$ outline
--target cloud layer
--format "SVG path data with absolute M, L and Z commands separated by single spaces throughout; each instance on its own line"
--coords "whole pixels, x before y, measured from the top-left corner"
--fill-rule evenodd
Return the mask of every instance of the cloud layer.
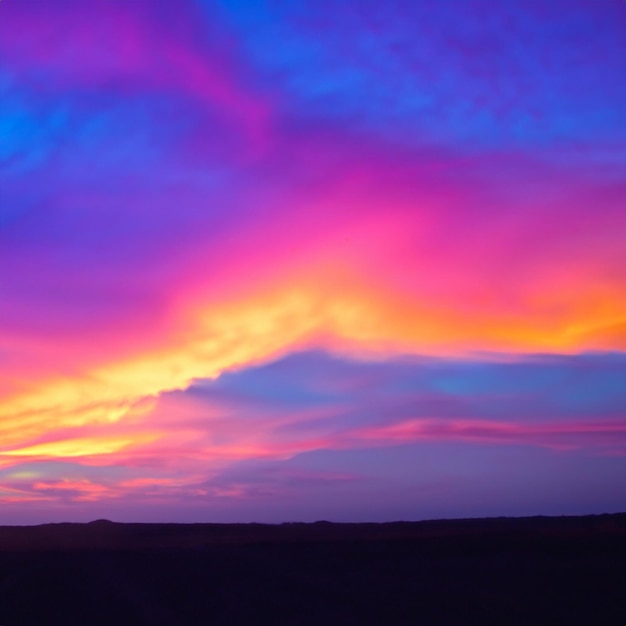
M 22 520 L 45 520 L 39 502 L 72 516 L 104 501 L 149 508 L 201 498 L 235 502 L 268 491 L 287 516 L 289 497 L 275 483 L 314 489 L 322 518 L 324 489 L 378 490 L 376 479 L 342 467 L 340 455 L 366 454 L 380 471 L 394 448 L 480 450 L 519 446 L 519 468 L 531 466 L 530 449 L 546 459 L 569 459 L 554 476 L 575 473 L 571 459 L 593 458 L 608 473 L 623 453 L 624 397 L 617 392 L 626 347 L 625 132 L 619 120 L 626 103 L 623 7 L 579 1 L 494 6 L 484 2 L 440 2 L 284 3 L 250 0 L 133 2 L 5 0 L 0 6 L 0 251 L 3 275 L 0 284 L 0 496 Z M 324 468 L 300 468 L 294 459 L 329 451 Z M 365 503 L 353 516 L 369 517 Z
M 555 497 L 554 512 L 583 511 L 590 494 L 584 489 L 576 495 L 571 468 L 587 468 L 591 481 L 608 494 L 607 506 L 618 507 L 620 489 L 615 477 L 626 465 L 626 426 L 623 417 L 626 395 L 622 382 L 626 361 L 622 355 L 542 356 L 477 361 L 411 357 L 363 361 L 316 351 L 294 353 L 276 361 L 223 374 L 217 378 L 196 380 L 185 390 L 165 392 L 125 411 L 122 418 L 111 423 L 47 429 L 45 434 L 4 449 L 0 457 L 4 500 L 17 506 L 79 503 L 103 506 L 119 515 L 141 501 L 148 515 L 160 506 L 171 507 L 169 518 L 192 520 L 197 516 L 236 516 L 232 509 L 247 508 L 245 516 L 278 521 L 276 510 L 287 512 L 289 501 L 295 497 L 310 515 L 331 509 L 348 519 L 350 508 L 341 507 L 349 493 L 374 496 L 386 485 L 398 491 L 393 505 L 398 511 L 407 485 L 442 484 L 449 493 L 443 506 L 433 504 L 427 492 L 411 501 L 415 515 L 424 510 L 439 515 L 453 509 L 465 465 L 483 476 L 463 488 L 479 496 L 492 481 L 501 491 L 507 483 L 488 459 L 509 450 L 516 474 L 524 471 L 536 480 L 539 471 L 551 475 L 533 487 L 540 502 Z M 456 514 L 480 514 L 481 506 L 472 506 L 465 495 Z M 569 502 L 557 504 L 560 492 L 569 492 Z M 378 509 L 372 508 L 367 519 L 379 519 Z

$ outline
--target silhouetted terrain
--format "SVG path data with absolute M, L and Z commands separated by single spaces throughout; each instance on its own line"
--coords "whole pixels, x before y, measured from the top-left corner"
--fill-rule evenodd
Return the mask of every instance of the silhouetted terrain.
M 463 625 L 532 626 L 551 625 L 625 626 L 626 618 L 626 514 L 575 517 L 506 518 L 372 524 L 335 524 L 331 523 L 267 525 L 259 524 L 119 524 L 102 520 L 86 524 L 53 524 L 31 527 L 0 527 L 0 626 L 55 625 L 74 626 L 254 624 L 294 625 L 354 624 L 375 625 Z

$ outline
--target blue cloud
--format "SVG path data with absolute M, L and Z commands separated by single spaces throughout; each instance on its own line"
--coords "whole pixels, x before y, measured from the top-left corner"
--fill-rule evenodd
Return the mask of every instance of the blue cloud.
M 531 3 L 450 3 L 434 1 L 386 2 L 345 3 L 310 1 L 294 3 L 280 3 L 251 0 L 223 0 L 222 15 L 242 39 L 245 52 L 266 80 L 294 97 L 294 111 L 315 117 L 340 118 L 345 124 L 398 137 L 480 146 L 531 146 L 625 137 L 620 118 L 626 99 L 626 86 L 616 78 L 626 72 L 626 46 L 610 7 L 563 2 L 535 5 Z
M 295 353 L 271 363 L 226 373 L 215 380 L 197 380 L 184 394 L 234 406 L 253 406 L 261 412 L 285 412 L 316 408 L 334 408 L 335 414 L 322 420 L 329 422 L 341 416 L 341 424 L 351 426 L 400 420 L 415 417 L 441 417 L 520 420 L 527 422 L 577 418 L 613 418 L 626 412 L 626 388 L 622 385 L 626 371 L 626 355 L 618 353 L 519 357 L 512 361 L 479 361 L 426 358 L 405 358 L 373 362 L 353 360 L 319 351 Z

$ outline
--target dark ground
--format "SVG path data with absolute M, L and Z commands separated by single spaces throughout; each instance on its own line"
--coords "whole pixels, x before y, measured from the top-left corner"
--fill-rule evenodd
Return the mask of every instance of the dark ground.
M 86 524 L 55 524 L 33 527 L 0 527 L 0 626 L 199 625 L 372 625 L 625 626 L 626 622 L 626 514 L 577 517 L 508 518 L 383 524 L 347 524 L 219 525 L 215 524 L 171 525 L 118 524 L 102 521 Z

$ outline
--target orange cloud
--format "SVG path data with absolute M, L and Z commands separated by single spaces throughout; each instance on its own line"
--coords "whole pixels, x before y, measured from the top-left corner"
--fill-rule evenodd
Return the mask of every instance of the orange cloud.
M 587 314 L 584 324 L 573 320 L 567 325 L 536 316 L 502 315 L 496 320 L 486 312 L 467 319 L 463 314 L 424 305 L 376 287 L 341 280 L 331 286 L 327 269 L 319 280 L 315 276 L 253 297 L 239 299 L 219 306 L 204 307 L 200 304 L 188 313 L 186 321 L 192 321 L 182 340 L 156 351 L 104 366 L 71 379 L 41 381 L 30 393 L 5 397 L 0 402 L 0 446 L 11 448 L 10 455 L 42 454 L 58 450 L 80 454 L 81 448 L 112 452 L 137 440 L 115 438 L 115 423 L 132 423 L 150 412 L 151 399 L 168 390 L 186 388 L 194 378 L 212 378 L 226 370 L 259 362 L 295 348 L 315 344 L 352 353 L 459 354 L 481 350 L 510 353 L 554 352 L 563 353 L 598 347 L 594 342 L 584 343 L 594 323 L 602 327 L 602 319 L 611 320 L 619 306 L 617 302 L 596 307 L 596 323 Z M 54 429 L 107 424 L 111 426 L 111 439 L 61 444 L 43 444 L 20 451 L 19 445 Z

